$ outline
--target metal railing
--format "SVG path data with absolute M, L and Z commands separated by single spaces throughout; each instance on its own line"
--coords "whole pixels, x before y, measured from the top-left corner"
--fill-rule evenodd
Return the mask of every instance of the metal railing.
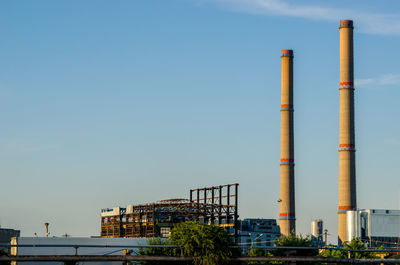
M 29 255 L 1 256 L 0 261 L 11 261 L 24 262 L 28 261 L 35 262 L 52 262 L 56 261 L 71 264 L 78 262 L 92 261 L 101 261 L 105 262 L 118 261 L 126 263 L 136 261 L 172 261 L 189 262 L 193 260 L 193 257 L 183 257 L 183 247 L 176 245 L 110 245 L 106 244 L 100 245 L 54 244 L 0 244 L 0 247 L 7 248 L 71 248 L 75 250 L 75 255 Z M 391 264 L 400 263 L 400 259 L 362 259 L 323 257 L 318 256 L 302 257 L 288 255 L 283 257 L 240 257 L 231 259 L 232 262 L 250 262 L 254 261 L 265 262 L 304 262 L 343 263 L 352 263 Z M 181 256 L 158 256 L 136 255 L 129 255 L 127 251 L 124 255 L 108 255 L 111 253 L 98 255 L 79 255 L 78 250 L 82 248 L 106 248 L 119 249 L 113 252 L 128 250 L 150 248 L 175 248 L 181 250 Z M 250 248 L 259 248 L 267 250 L 288 250 L 288 252 L 298 250 L 334 250 L 347 251 L 348 253 L 359 252 L 391 253 L 395 252 L 400 253 L 400 248 L 381 249 L 354 250 L 337 247 L 293 247 L 273 246 L 269 247 L 265 246 L 254 246 Z M 242 248 L 239 246 L 233 246 L 233 248 Z

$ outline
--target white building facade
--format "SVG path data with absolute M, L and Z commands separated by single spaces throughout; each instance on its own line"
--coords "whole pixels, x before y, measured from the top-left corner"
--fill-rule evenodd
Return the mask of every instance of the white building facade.
M 347 211 L 346 214 L 347 221 L 346 236 L 347 241 L 351 241 L 352 239 L 357 238 L 369 243 L 370 246 L 376 246 L 397 247 L 399 246 L 400 232 L 400 210 L 371 209 L 363 209 L 361 210 Z

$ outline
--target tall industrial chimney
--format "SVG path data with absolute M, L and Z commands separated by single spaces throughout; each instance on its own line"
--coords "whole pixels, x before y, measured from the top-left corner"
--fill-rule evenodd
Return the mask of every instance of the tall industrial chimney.
M 281 234 L 288 235 L 292 232 L 295 232 L 295 202 L 294 179 L 294 145 L 293 122 L 293 50 L 282 50 L 281 55 L 281 117 L 281 149 L 280 172 L 280 198 L 278 201 L 280 204 L 280 216 L 279 220 Z
M 354 119 L 354 104 L 353 49 L 353 20 L 340 20 L 340 85 L 339 89 L 340 93 L 340 113 L 339 117 L 340 121 L 339 130 L 339 194 L 338 217 L 338 243 L 341 244 L 346 241 L 346 211 L 357 209 L 356 198 L 356 181 L 355 158 L 355 142 Z

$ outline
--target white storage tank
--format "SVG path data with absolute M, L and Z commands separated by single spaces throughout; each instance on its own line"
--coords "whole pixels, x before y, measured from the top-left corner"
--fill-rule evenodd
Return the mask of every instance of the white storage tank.
M 323 220 L 319 219 L 317 220 L 313 220 L 311 223 L 311 234 L 312 236 L 320 241 L 322 241 L 323 235 Z
M 346 226 L 347 224 L 346 232 L 347 236 L 346 237 L 346 241 L 350 241 L 356 238 L 360 238 L 361 236 L 359 229 L 359 219 L 358 212 L 360 212 L 356 210 L 354 211 L 347 211 L 346 214 Z

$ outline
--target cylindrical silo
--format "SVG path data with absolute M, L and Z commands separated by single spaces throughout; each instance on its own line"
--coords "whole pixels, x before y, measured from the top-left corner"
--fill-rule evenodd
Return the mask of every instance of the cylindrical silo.
M 316 220 L 313 220 L 311 223 L 311 234 L 314 238 L 318 240 L 318 242 L 322 242 L 323 238 L 323 221 L 320 219 Z
M 279 219 L 280 228 L 282 235 L 288 235 L 293 232 L 295 232 L 295 201 L 294 178 L 294 145 L 293 122 L 293 54 L 293 50 L 282 50 L 281 57 L 281 136 L 281 149 L 280 172 L 280 215 Z
M 339 89 L 340 93 L 339 138 L 339 193 L 338 216 L 338 243 L 341 244 L 346 241 L 346 211 L 356 209 L 356 181 L 355 158 L 355 142 L 354 119 L 354 92 L 353 59 L 353 20 L 340 20 L 340 84 Z

